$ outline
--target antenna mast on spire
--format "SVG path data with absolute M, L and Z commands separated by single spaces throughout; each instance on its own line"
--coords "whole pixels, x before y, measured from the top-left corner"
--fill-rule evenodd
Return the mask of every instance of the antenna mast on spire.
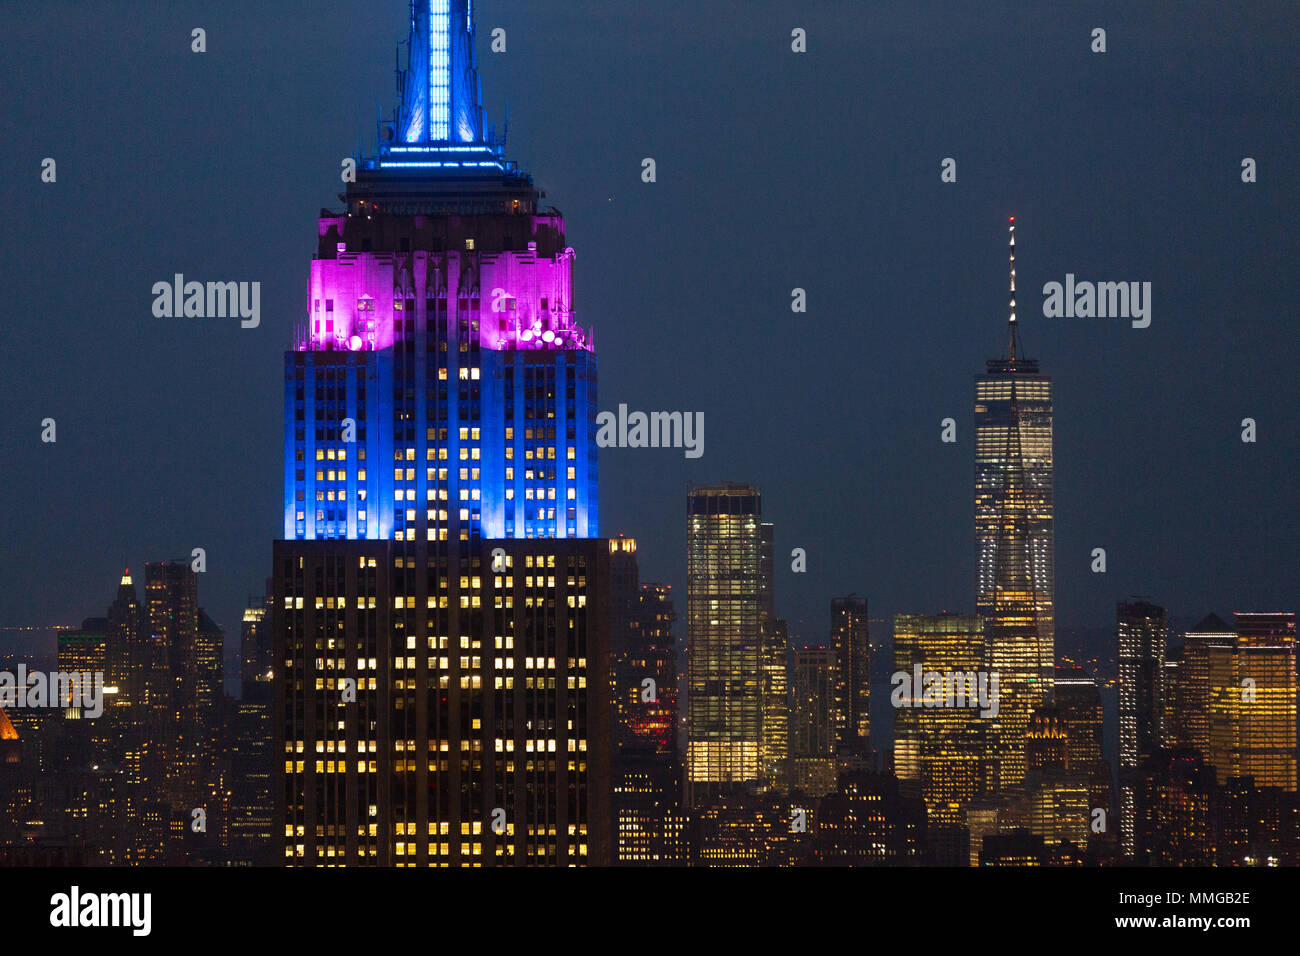
M 1015 216 L 1010 216 L 1009 221 L 1009 256 L 1010 278 L 1009 327 L 1010 349 L 1010 358 L 1013 362 L 1016 358 L 1015 349 L 1016 316 L 1015 308 Z

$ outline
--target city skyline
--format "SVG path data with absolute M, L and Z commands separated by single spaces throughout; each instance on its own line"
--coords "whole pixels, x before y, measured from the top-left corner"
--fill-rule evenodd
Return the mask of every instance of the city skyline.
M 0 611 L 4 662 L 51 660 L 34 615 L 60 613 L 49 693 L 0 704 L 0 862 L 229 866 L 1300 866 L 1294 557 L 1295 337 L 1286 338 L 1287 275 L 1259 261 L 1225 273 L 1221 257 L 1250 238 L 1287 262 L 1295 243 L 1257 172 L 1281 167 L 1258 148 L 1177 163 L 1141 151 L 1089 229 L 1080 196 L 1121 149 L 1096 143 L 1093 166 L 1029 136 L 903 140 L 862 153 L 863 168 L 903 170 L 931 150 L 929 192 L 907 173 L 886 200 L 809 174 L 781 194 L 762 183 L 834 139 L 791 105 L 823 82 L 800 25 L 775 47 L 793 81 L 759 114 L 733 89 L 684 117 L 678 139 L 627 144 L 625 181 L 550 174 L 585 167 L 555 143 L 582 129 L 596 145 L 619 121 L 531 97 L 514 130 L 479 78 L 530 90 L 572 77 L 513 53 L 543 34 L 518 27 L 535 14 L 458 0 L 409 0 L 409 34 L 374 130 L 333 168 L 302 162 L 299 176 L 338 191 L 299 232 L 306 297 L 285 292 L 280 249 L 250 269 L 239 260 L 260 241 L 222 246 L 220 226 L 165 267 L 126 266 L 154 296 L 140 315 L 174 350 L 142 393 L 121 382 L 100 403 L 142 399 L 156 456 L 131 465 L 145 498 L 121 490 L 141 426 L 117 431 L 111 453 L 89 453 L 82 391 L 67 391 L 39 422 L 40 480 L 11 435 L 19 499 L 40 495 L 47 509 L 11 508 L 11 606 Z M 1126 16 L 1055 64 L 1113 114 L 1116 77 L 1162 71 L 1130 57 Z M 1158 202 L 1170 176 L 1195 187 L 1218 246 L 1201 230 L 1161 242 L 1121 195 Z M 711 109 L 736 124 L 784 114 L 786 125 L 701 180 L 692 159 Z M 212 389 L 267 372 L 266 351 L 281 354 L 276 402 L 249 407 Z M 291 209 L 284 194 L 263 209 L 251 194 L 238 213 L 250 238 Z M 1144 86 L 1146 135 L 1187 117 Z M 56 209 L 78 165 L 46 158 L 41 178 Z M 142 563 L 83 554 L 114 533 L 149 558 Z M 266 534 L 261 493 L 238 478 L 254 466 L 281 496 Z M 996 59 L 977 71 L 991 110 L 1007 104 Z M 103 375 L 157 360 L 148 349 L 103 355 Z M 105 689 L 102 723 L 95 703 L 56 697 L 59 684 Z M 191 51 L 208 68 L 225 54 L 196 27 Z M 217 413 L 243 421 L 249 445 L 224 444 Z M 175 457 L 185 451 L 210 467 L 193 485 Z M 279 420 L 278 459 L 261 452 L 266 419 Z M 690 49 L 691 39 L 656 35 L 641 50 Z M 192 393 L 163 392 L 175 370 L 191 375 Z M 20 556 L 46 510 L 46 544 Z M 594 244 L 573 237 L 571 195 Z M 18 380 L 21 401 L 59 386 Z M 249 174 L 253 192 L 275 180 L 274 166 Z M 1038 14 L 1020 13 L 1012 32 L 1031 35 Z M 777 230 L 764 218 L 798 196 Z M 831 170 L 842 155 L 831 149 L 809 168 Z M 522 161 L 542 141 L 543 173 Z M 65 457 L 84 474 L 70 495 Z M 986 301 L 1001 270 L 1003 306 Z M 258 145 L 293 153 L 285 135 Z M 859 108 L 888 122 L 895 106 Z M 83 519 L 63 542 L 65 512 Z M 892 24 L 905 37 L 919 14 Z
M 591 18 L 579 2 L 548 25 L 539 11 L 482 3 L 477 14 L 509 29 L 509 52 L 491 57 L 484 98 L 499 119 L 509 96 L 512 144 L 543 187 L 562 196 L 575 247 L 585 250 L 583 295 L 605 357 L 602 408 L 703 410 L 710 428 L 702 460 L 650 449 L 604 449 L 603 529 L 637 536 L 645 573 L 684 590 L 686 569 L 668 530 L 636 527 L 638 511 L 671 514 L 687 481 L 746 480 L 765 488 L 781 553 L 806 548 L 808 576 L 776 564 L 791 632 L 811 641 L 827 629 L 826 593 L 868 592 L 880 617 L 936 605 L 973 612 L 967 593 L 975 559 L 962 550 L 920 582 L 912 572 L 951 528 L 970 527 L 965 488 L 972 437 L 964 410 L 971 366 L 998 346 L 1002 297 L 997 224 L 1013 213 L 1021 225 L 1021 321 L 1057 388 L 1058 486 L 1072 489 L 1057 511 L 1058 629 L 1109 628 L 1113 600 L 1126 593 L 1150 594 L 1178 615 L 1203 594 L 1220 612 L 1288 604 L 1281 560 L 1297 520 L 1277 476 L 1296 455 L 1297 415 L 1282 372 L 1296 345 L 1269 316 L 1285 314 L 1286 283 L 1273 265 L 1295 259 L 1295 238 L 1269 210 L 1283 207 L 1284 177 L 1269 175 L 1262 141 L 1287 154 L 1286 132 L 1263 123 L 1274 107 L 1251 97 L 1233 104 L 1232 122 L 1191 125 L 1187 106 L 1152 107 L 1175 75 L 1167 49 L 1191 43 L 1242 92 L 1277 88 L 1274 30 L 1218 36 L 1206 5 L 1167 30 L 1139 11 L 1126 14 L 1122 44 L 1101 57 L 1080 46 L 1067 63 L 1070 78 L 1104 66 L 1079 108 L 1115 137 L 1068 149 L 1059 132 L 1073 125 L 1041 105 L 1064 81 L 1025 91 L 1009 80 L 1031 67 L 1051 79 L 1051 51 L 1073 50 L 1072 23 L 1017 11 L 1002 38 L 974 13 L 955 14 L 975 46 L 954 51 L 982 82 L 956 88 L 956 107 L 932 81 L 915 83 L 910 103 L 928 106 L 943 134 L 906 135 L 909 112 L 886 103 L 897 82 L 852 59 L 839 35 L 880 35 L 886 64 L 921 21 L 892 14 L 869 26 L 852 11 L 808 24 L 818 65 L 814 73 L 767 34 L 787 25 L 775 7 L 756 6 L 742 43 L 771 42 L 771 63 L 738 69 L 780 71 L 774 94 L 790 134 L 762 121 L 743 96 L 714 97 L 688 127 L 764 130 L 746 169 L 760 181 L 799 181 L 797 143 L 818 135 L 796 103 L 815 93 L 829 112 L 874 122 L 835 128 L 834 141 L 900 193 L 873 213 L 888 229 L 849 232 L 813 212 L 842 208 L 824 186 L 774 192 L 764 206 L 794 225 L 788 238 L 758 248 L 761 283 L 742 282 L 738 259 L 708 280 L 691 266 L 705 234 L 738 251 L 761 213 L 709 199 L 703 151 L 682 150 L 682 131 L 651 115 L 640 134 L 624 124 L 613 104 L 644 101 L 637 79 L 672 48 L 648 31 Z M 21 341 L 12 354 L 13 410 L 1 427 L 20 493 L 72 501 L 84 457 L 104 461 L 95 478 L 115 507 L 101 510 L 92 541 L 45 567 L 46 541 L 73 536 L 71 514 L 15 513 L 3 572 L 17 584 L 0 626 L 73 625 L 99 598 L 91 583 L 143 561 L 209 550 L 209 613 L 229 630 L 263 576 L 254 559 L 279 504 L 260 479 L 282 454 L 277 431 L 258 410 L 276 404 L 272 356 L 306 308 L 301 278 L 294 270 L 305 222 L 338 191 L 337 162 L 371 133 L 375 102 L 392 102 L 388 48 L 407 4 L 353 18 L 355 48 L 340 63 L 345 93 L 289 115 L 277 99 L 266 107 L 291 136 L 263 133 L 261 117 L 234 116 L 235 128 L 274 158 L 261 174 L 176 178 L 193 157 L 223 154 L 207 133 L 179 141 L 177 155 L 157 160 L 156 188 L 207 216 L 228 251 L 219 256 L 180 223 L 160 223 L 158 239 L 87 265 L 116 323 L 89 323 L 48 273 L 75 208 L 135 220 L 83 174 L 90 151 L 112 179 L 133 182 L 133 162 L 99 143 L 100 127 L 88 127 L 54 187 L 24 175 L 6 178 L 9 209 L 48 212 L 48 226 L 5 250 L 32 301 L 45 301 L 65 315 L 66 365 L 35 378 L 45 361 Z M 263 281 L 263 323 L 255 330 L 208 320 L 159 322 L 148 317 L 149 283 L 175 273 Z M 1110 320 L 1044 319 L 1039 289 L 1065 277 L 1154 280 L 1154 324 L 1140 331 Z M 554 35 L 550 47 L 618 63 L 584 126 L 563 94 L 574 82 L 547 71 L 530 33 Z M 684 301 L 716 317 L 704 328 L 646 288 L 642 256 L 687 279 Z M 866 340 L 914 356 L 930 345 L 924 386 L 893 363 L 863 364 L 832 342 Z M 276 194 L 276 225 L 246 237 L 218 198 L 238 186 L 264 205 Z M 291 35 L 261 27 L 290 64 L 299 48 L 329 47 L 330 25 L 307 18 Z M 1014 103 L 1021 120 L 1003 143 L 958 116 L 984 94 L 977 118 Z M 655 226 L 658 204 L 719 225 L 683 231 L 675 242 Z M 797 376 L 781 398 L 731 369 L 785 367 Z M 1180 242 L 1165 244 L 1135 214 L 1140 195 L 1166 212 Z M 824 75 L 856 76 L 882 96 L 856 107 Z M 799 470 L 808 441 L 830 460 L 864 462 L 852 472 Z M 149 469 L 114 462 L 151 461 L 170 476 L 165 500 L 144 493 Z M 738 363 L 695 365 L 681 342 L 705 353 L 737 348 Z M 753 414 L 769 420 L 773 444 L 756 448 L 747 436 Z M 19 144 L 40 124 L 22 120 L 41 100 L 12 105 Z M 60 444 L 46 447 L 33 438 L 46 414 L 59 420 Z M 863 503 L 832 523 L 817 502 L 837 498 Z M 191 66 L 206 62 L 183 49 L 166 55 L 184 84 Z M 1125 105 L 1117 84 L 1137 79 L 1156 92 Z M 1259 153 L 1259 182 L 1240 182 L 1239 158 Z M 721 13 L 700 11 L 699 36 L 719 36 Z M 867 132 L 903 147 L 882 152 L 853 145 Z M 844 177 L 849 161 L 821 159 L 822 182 Z M 657 154 L 660 181 L 642 185 L 639 161 Z M 793 287 L 809 292 L 807 316 L 787 312 Z M 148 396 L 157 389 L 194 397 L 160 409 Z M 195 427 L 213 440 L 194 455 L 180 455 Z M 1106 576 L 1087 571 L 1093 547 L 1108 548 Z M 68 31 L 57 9 L 28 31 Z M 1196 355 L 1219 354 L 1212 375 L 1191 374 Z M 261 59 L 227 44 L 221 57 L 242 57 L 258 79 Z M 957 445 L 939 444 L 942 418 L 957 419 Z M 958 182 L 939 182 L 941 158 L 958 159 Z M 1258 419 L 1258 443 L 1239 442 L 1241 419 Z M 868 323 L 841 323 L 866 292 Z M 1255 50 L 1251 77 L 1234 68 L 1240 48 Z M 36 587 L 38 569 L 61 578 L 57 593 Z M 777 364 L 795 327 L 797 363 Z M 1121 109 L 1128 122 L 1100 122 L 1102 106 Z M 859 258 L 878 264 L 865 281 L 853 280 Z M 166 37 L 147 34 L 144 49 L 166 54 Z M 612 319 L 635 294 L 637 320 Z M 548 137 L 545 123 L 559 121 L 574 136 Z M 1157 531 L 1169 550 L 1148 554 L 1145 544 Z M 561 85 L 540 101 L 536 76 Z M 1158 142 L 1183 143 L 1174 156 L 1155 151 Z M 723 42 L 714 57 L 739 55 Z

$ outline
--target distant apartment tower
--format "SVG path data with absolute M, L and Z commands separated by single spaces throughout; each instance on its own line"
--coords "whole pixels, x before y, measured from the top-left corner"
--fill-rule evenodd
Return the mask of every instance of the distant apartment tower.
M 147 563 L 146 568 L 144 638 L 146 697 L 145 733 L 158 743 L 158 754 L 162 762 L 161 794 L 175 811 L 200 805 L 199 656 L 199 615 L 196 574 L 186 560 Z
M 1159 751 L 1145 762 L 1141 777 L 1143 793 L 1138 802 L 1137 839 L 1137 862 L 1150 866 L 1211 866 L 1214 862 L 1214 801 L 1219 783 L 1215 771 L 1196 752 L 1180 751 Z
M 110 670 L 117 673 L 118 698 L 113 714 L 120 730 L 123 820 L 128 822 L 129 831 L 123 835 L 123 861 L 130 865 L 154 865 L 166 862 L 171 811 L 165 800 L 167 791 L 165 753 L 174 745 L 175 733 L 169 729 L 167 698 L 170 692 L 165 652 L 151 636 L 147 602 L 141 605 L 131 572 L 126 568 L 120 579 L 116 597 L 108 610 Z
M 1067 760 L 1069 768 L 1081 770 L 1094 768 L 1103 761 L 1103 713 L 1100 689 L 1095 679 L 1083 668 L 1072 664 L 1064 664 L 1057 667 L 1055 681 L 1055 710 L 1067 734 Z
M 633 714 L 639 709 L 642 695 L 641 681 L 646 675 L 635 664 L 640 645 L 640 585 L 635 540 L 621 535 L 611 540 L 610 567 L 610 692 L 615 748 L 631 742 L 631 726 Z
M 870 755 L 870 642 L 867 598 L 853 595 L 833 599 L 831 603 L 831 645 L 835 653 L 834 700 L 835 746 L 848 748 L 854 754 L 865 757 Z
M 1141 813 L 1136 803 L 1143 791 L 1138 775 L 1140 766 L 1163 744 L 1161 717 L 1165 651 L 1168 635 L 1166 610 L 1143 599 L 1118 602 L 1116 616 L 1118 683 L 1119 781 L 1120 801 L 1121 852 L 1131 858 L 1136 852 L 1136 825 Z
M 676 674 L 675 643 L 672 632 L 675 616 L 669 584 L 640 584 L 635 540 L 621 536 L 610 540 L 611 695 L 613 726 L 612 802 L 612 861 L 622 865 L 659 866 L 685 863 L 684 820 L 681 809 L 681 770 L 676 741 Z
M 1237 664 L 1239 760 L 1233 776 L 1251 777 L 1256 787 L 1293 791 L 1297 790 L 1296 736 L 1297 706 L 1296 647 L 1296 614 L 1292 612 L 1237 612 L 1234 617 L 1237 640 Z
M 1167 715 L 1172 724 L 1170 742 L 1200 754 L 1222 783 L 1237 777 L 1251 777 L 1256 787 L 1296 791 L 1296 739 L 1295 614 L 1285 613 L 1235 613 L 1233 626 L 1210 614 L 1184 637 Z
M 283 758 L 274 752 L 272 644 L 272 591 L 263 598 L 251 599 L 243 614 L 240 651 L 241 693 L 230 720 L 230 735 L 226 750 L 230 765 L 230 859 L 237 865 L 275 865 L 280 862 L 274 855 L 275 802 L 272 795 L 272 780 L 277 761 Z
M 730 791 L 758 787 L 762 778 L 765 598 L 762 560 L 761 499 L 759 490 L 750 484 L 728 484 L 690 487 L 687 499 L 687 581 L 688 709 L 686 776 L 690 806 L 704 806 Z
M 103 694 L 101 702 L 105 709 L 115 701 L 117 688 L 108 683 L 110 626 L 107 618 L 87 618 L 77 630 L 60 631 L 57 636 L 57 651 L 58 671 L 69 676 L 67 686 L 68 698 L 59 702 L 69 712 L 76 711 L 76 716 L 82 716 L 91 696 L 97 692 Z M 96 674 L 100 675 L 100 688 L 95 690 Z M 72 707 L 75 701 L 81 701 L 84 706 Z
M 208 760 L 214 760 L 217 732 L 224 713 L 224 631 L 201 606 L 198 610 L 197 642 L 194 650 L 195 686 L 194 713 L 200 748 Z
M 1031 712 L 1051 694 L 1054 668 L 1054 483 L 1052 387 L 1050 377 L 1040 372 L 1037 360 L 1022 357 L 1015 308 L 1014 216 L 1009 225 L 1011 257 L 1008 356 L 988 361 L 975 386 L 975 520 L 977 547 L 976 612 L 988 622 L 989 668 L 1000 673 L 1003 699 L 994 730 L 1001 785 L 1008 786 L 1022 781 L 1025 770 L 1025 737 Z
M 760 753 L 760 765 L 764 788 L 783 788 L 788 770 L 790 722 L 789 681 L 789 645 L 787 623 L 783 618 L 765 617 L 761 626 L 763 642 L 761 671 L 762 687 L 762 737 Z
M 900 780 L 918 780 L 932 824 L 949 829 L 964 824 L 966 808 L 991 788 L 987 743 L 993 716 L 981 716 L 978 700 L 979 680 L 988 678 L 985 622 L 979 617 L 944 612 L 936 615 L 898 614 L 894 623 L 894 672 L 891 700 L 895 707 L 895 772 Z M 991 698 L 992 684 L 985 684 L 987 697 Z
M 112 681 L 118 688 L 118 702 L 120 706 L 133 708 L 144 701 L 145 682 L 142 657 L 141 610 L 135 586 L 129 570 L 125 569 L 120 580 L 116 597 L 108 610 L 108 652 Z
M 761 729 L 760 762 L 762 785 L 766 788 L 778 788 L 784 785 L 789 756 L 789 646 L 787 621 L 776 616 L 775 603 L 775 531 L 773 523 L 763 522 L 760 527 L 761 544 L 760 551 L 761 655 Z
M 792 652 L 792 703 L 790 733 L 790 786 L 814 797 L 821 797 L 834 790 L 836 782 L 836 681 L 838 666 L 836 649 L 832 647 L 795 647 Z
M 240 672 L 241 684 L 245 686 L 267 681 L 272 670 L 273 630 L 272 595 L 273 591 L 272 582 L 268 579 L 265 597 L 250 600 L 243 614 L 240 643 Z
M 640 587 L 638 613 L 640 646 L 632 659 L 632 666 L 638 668 L 653 681 L 654 696 L 648 700 L 642 692 L 639 709 L 634 709 L 629 719 L 629 728 L 634 738 L 648 743 L 661 753 L 673 753 L 676 762 L 678 711 L 677 645 L 674 630 L 677 616 L 669 583 L 643 582 Z M 645 692 L 644 675 L 640 687 Z
M 1113 842 L 1113 837 L 1105 836 L 1116 830 L 1111 815 L 1113 801 L 1112 792 L 1112 772 L 1110 763 L 1103 755 L 1103 708 L 1100 689 L 1096 680 L 1082 667 L 1069 663 L 1057 666 L 1055 682 L 1055 701 L 1053 709 L 1067 735 L 1066 766 L 1070 771 L 1086 775 L 1089 789 L 1089 807 L 1094 811 L 1100 809 L 1106 813 L 1106 828 L 1094 836 L 1100 840 Z
M 1236 641 L 1235 630 L 1215 614 L 1208 614 L 1184 635 L 1175 655 L 1178 661 L 1172 684 L 1166 685 L 1162 710 L 1163 736 L 1170 749 L 1192 749 L 1208 761 L 1210 757 L 1210 677 L 1211 667 L 1220 674 L 1232 670 L 1231 660 Z M 1225 732 L 1221 730 L 1214 736 L 1222 737 Z

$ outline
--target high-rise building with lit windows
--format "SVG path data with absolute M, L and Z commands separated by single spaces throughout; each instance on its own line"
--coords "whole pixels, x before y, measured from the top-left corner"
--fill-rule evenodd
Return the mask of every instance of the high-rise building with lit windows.
M 632 659 L 634 667 L 639 667 L 655 681 L 653 699 L 642 699 L 640 709 L 634 709 L 630 717 L 629 728 L 634 736 L 651 744 L 661 753 L 673 753 L 676 763 L 678 715 L 678 690 L 677 643 L 674 631 L 677 616 L 671 593 L 671 584 L 643 582 L 640 587 L 638 607 L 638 622 L 639 650 Z
M 341 211 L 321 214 L 306 311 L 285 359 L 284 538 L 275 544 L 273 673 L 277 738 L 277 856 L 295 865 L 571 865 L 609 860 L 608 542 L 597 539 L 596 362 L 590 333 L 577 323 L 573 283 L 574 251 L 566 245 L 564 220 L 522 170 L 504 158 L 504 143 L 484 121 L 474 55 L 474 21 L 469 0 L 419 0 L 414 4 L 398 111 L 381 125 L 377 152 L 359 162 Z
M 918 780 L 932 825 L 950 828 L 964 824 L 966 808 L 991 788 L 988 743 L 992 714 L 981 715 L 978 699 L 979 681 L 984 680 L 986 700 L 993 701 L 993 687 L 983 666 L 987 656 L 985 623 L 980 617 L 946 613 L 936 615 L 898 614 L 894 622 L 895 712 L 895 771 L 900 780 Z M 906 675 L 908 683 L 900 684 L 896 675 Z
M 1102 810 L 1110 817 L 1113 803 L 1112 792 L 1113 781 L 1110 763 L 1103 755 L 1103 710 L 1100 687 L 1095 679 L 1083 668 L 1071 662 L 1057 666 L 1055 681 L 1055 698 L 1050 710 L 1060 721 L 1067 737 L 1066 768 L 1072 772 L 1087 775 L 1089 794 L 1089 806 L 1093 811 Z M 1114 827 L 1108 824 L 1106 829 L 1089 837 L 1092 843 L 1113 842 Z
M 635 540 L 621 536 L 610 540 L 610 670 L 613 729 L 612 812 L 614 862 L 624 865 L 670 865 L 686 861 L 684 821 L 681 809 L 681 769 L 676 739 L 676 655 L 672 627 L 675 617 L 668 584 L 640 584 Z
M 853 595 L 833 599 L 831 603 L 831 644 L 836 654 L 835 689 L 835 709 L 836 745 L 862 756 L 870 755 L 870 643 L 867 598 Z
M 758 788 L 762 778 L 764 694 L 765 591 L 770 594 L 770 580 L 764 573 L 760 490 L 750 484 L 730 483 L 689 488 L 687 500 L 688 710 L 686 772 L 690 806 L 705 806 L 732 791 Z
M 1296 791 L 1296 739 L 1295 614 L 1285 613 L 1235 613 L 1233 626 L 1211 613 L 1183 636 L 1179 664 L 1165 711 L 1170 727 L 1166 735 L 1172 744 L 1198 752 L 1223 782 L 1235 777 L 1251 777 L 1256 787 Z
M 146 565 L 143 650 L 145 662 L 145 734 L 158 744 L 149 777 L 161 786 L 164 798 L 176 810 L 199 805 L 200 735 L 198 704 L 198 631 L 197 574 L 186 560 L 151 562 Z
M 1136 804 L 1143 791 L 1138 775 L 1140 766 L 1162 745 L 1164 737 L 1161 726 L 1165 648 L 1167 641 L 1167 618 L 1165 609 L 1144 600 L 1119 601 L 1116 620 L 1118 676 L 1119 774 L 1121 849 L 1126 857 L 1136 853 L 1136 825 L 1141 813 Z
M 977 543 L 976 612 L 988 622 L 989 668 L 1001 674 L 1002 704 L 993 730 L 1001 786 L 1019 783 L 1025 775 L 1025 737 L 1031 713 L 1052 693 L 1054 664 L 1054 558 L 1053 411 L 1051 378 L 1041 373 L 1037 360 L 1025 358 L 1019 340 L 1015 301 L 1015 217 L 1010 220 L 1010 303 L 1007 356 L 989 360 L 975 387 L 975 524 Z
M 763 647 L 761 668 L 762 688 L 762 740 L 760 754 L 763 784 L 765 788 L 783 789 L 788 774 L 790 726 L 789 677 L 789 646 L 787 622 L 782 618 L 765 617 L 761 625 Z
M 775 613 L 775 528 L 771 522 L 763 522 L 760 526 L 760 565 L 759 588 L 761 611 L 760 631 L 761 635 L 761 739 L 759 760 L 764 788 L 781 788 L 788 772 L 790 721 L 788 660 L 789 654 L 788 624 Z
M 1297 789 L 1296 745 L 1297 693 L 1296 668 L 1296 614 L 1292 612 L 1261 613 L 1240 612 L 1233 614 L 1237 636 L 1238 740 L 1238 764 L 1234 775 L 1252 778 L 1256 787 L 1267 787 L 1293 791 Z
M 1215 614 L 1209 614 L 1183 634 L 1181 644 L 1175 649 L 1179 665 L 1164 688 L 1164 702 L 1162 708 L 1163 737 L 1168 748 L 1193 750 L 1208 761 L 1210 753 L 1210 673 L 1212 659 L 1215 671 L 1222 670 L 1224 661 L 1230 658 L 1237 639 L 1233 628 Z
M 84 621 L 79 629 L 58 632 L 58 670 L 70 675 L 70 698 L 60 702 L 68 706 L 74 701 L 88 701 L 96 691 L 94 674 L 102 674 L 100 687 L 101 691 L 110 686 L 107 679 L 108 663 L 109 624 L 107 618 L 91 618 Z M 116 687 L 112 686 L 112 693 L 106 693 L 102 699 L 105 708 L 116 702 Z
M 790 736 L 790 786 L 814 797 L 821 797 L 833 790 L 837 779 L 835 752 L 837 737 L 835 720 L 836 683 L 838 664 L 836 648 L 816 646 L 793 648 L 791 673 L 792 701 Z

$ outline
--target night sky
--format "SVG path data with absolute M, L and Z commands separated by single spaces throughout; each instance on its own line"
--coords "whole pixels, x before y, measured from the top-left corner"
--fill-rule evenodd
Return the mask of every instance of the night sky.
M 639 539 L 642 579 L 672 582 L 684 628 L 686 482 L 756 482 L 778 541 L 777 605 L 797 642 L 825 638 L 831 596 L 854 591 L 869 597 L 873 616 L 974 608 L 973 377 L 1005 349 L 1007 216 L 1016 215 L 1022 341 L 1055 382 L 1057 630 L 1109 627 L 1117 598 L 1143 593 L 1178 616 L 1297 609 L 1297 359 L 1297 46 L 1297 4 L 662 2 L 479 0 L 477 51 L 489 121 L 511 117 L 507 155 L 527 168 L 565 218 L 576 256 L 577 319 L 595 329 L 601 409 L 704 411 L 705 456 L 689 461 L 676 449 L 601 450 L 601 533 Z M 6 59 L 0 241 L 7 287 L 0 440 L 5 473 L 0 626 L 70 624 L 106 612 L 123 566 L 208 551 L 199 598 L 236 646 L 246 595 L 260 592 L 282 524 L 282 356 L 305 309 L 318 210 L 340 208 L 340 163 L 394 105 L 394 45 L 407 37 L 407 0 L 195 2 L 104 1 L 0 4 Z M 1041 286 L 1071 272 L 1081 280 L 1152 282 L 1152 326 L 1138 330 L 1122 319 L 1044 319 Z M 236 319 L 155 319 L 151 286 L 179 272 L 199 281 L 261 281 L 261 326 L 245 331 Z M 790 573 L 791 548 L 807 549 L 808 573 Z M 507 54 L 488 52 L 492 28 L 507 30 Z M 939 442 L 942 418 L 957 419 L 958 443 Z M 1107 574 L 1089 572 L 1092 548 L 1107 549 Z M 808 313 L 791 314 L 792 288 L 807 289 Z M 792 28 L 808 30 L 808 53 L 791 53 Z M 207 29 L 207 53 L 189 52 L 193 27 Z M 1258 443 L 1239 440 L 1244 417 L 1258 420 Z M 57 184 L 41 183 L 41 160 L 57 159 Z M 1090 52 L 1092 28 L 1106 28 L 1107 53 Z M 39 440 L 44 417 L 57 419 L 57 444 Z M 957 183 L 939 181 L 943 158 L 957 159 Z M 658 182 L 641 183 L 642 158 L 657 160 Z M 1258 183 L 1241 182 L 1242 158 L 1257 160 Z M 0 651 L 32 647 L 7 630 Z

